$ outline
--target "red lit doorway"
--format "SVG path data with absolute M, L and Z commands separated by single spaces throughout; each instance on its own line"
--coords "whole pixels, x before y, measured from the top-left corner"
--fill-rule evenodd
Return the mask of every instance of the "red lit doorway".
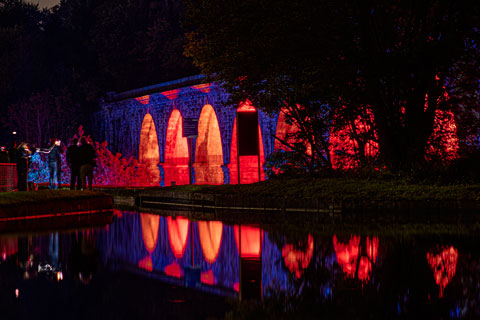
M 258 182 L 258 161 L 257 156 L 240 156 L 240 182 L 241 184 Z M 230 171 L 230 184 L 238 184 L 238 176 L 237 153 L 237 119 L 235 119 L 233 129 L 231 144 L 231 148 L 230 163 L 228 167 Z M 261 180 L 265 179 L 263 168 L 264 161 L 264 155 L 263 140 L 260 125 L 258 125 L 258 133 L 260 149 L 260 174 Z M 237 112 L 253 112 L 257 110 L 247 101 L 240 106 L 237 110 Z

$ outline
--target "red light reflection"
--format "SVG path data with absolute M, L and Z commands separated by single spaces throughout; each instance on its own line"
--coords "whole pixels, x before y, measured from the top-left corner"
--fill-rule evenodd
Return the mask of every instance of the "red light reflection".
M 241 226 L 241 258 L 256 258 L 260 257 L 261 253 L 261 249 L 262 231 L 260 228 L 248 226 Z M 234 231 L 235 239 L 237 247 L 237 250 L 239 250 L 239 230 L 238 226 L 234 226 Z
M 179 264 L 174 261 L 169 265 L 164 268 L 164 271 L 166 275 L 177 278 L 181 278 L 183 275 L 183 271 Z
M 333 238 L 334 248 L 337 258 L 337 262 L 341 267 L 346 276 L 350 278 L 355 278 L 356 275 L 360 281 L 367 281 L 370 279 L 370 275 L 372 271 L 372 264 L 376 262 L 378 253 L 378 248 L 379 242 L 378 237 L 366 237 L 366 250 L 367 256 L 361 256 L 360 236 L 351 235 L 348 244 L 340 243 L 335 235 Z M 358 262 L 358 268 L 356 267 Z
M 427 260 L 434 274 L 435 281 L 439 287 L 439 297 L 442 298 L 444 293 L 444 289 L 454 276 L 456 272 L 456 268 L 458 257 L 458 250 L 452 246 L 448 247 L 450 248 L 445 248 L 438 253 L 439 254 L 434 254 L 432 251 L 427 253 Z
M 204 257 L 207 262 L 211 264 L 215 262 L 218 256 L 219 250 L 222 242 L 223 226 L 222 222 L 218 221 L 198 221 L 197 226 L 198 226 L 199 236 L 201 246 Z
M 282 257 L 284 258 L 285 264 L 290 271 L 295 274 L 297 278 L 300 278 L 303 272 L 308 266 L 310 262 L 313 255 L 314 247 L 314 243 L 313 238 L 309 233 L 307 242 L 308 240 L 306 251 L 296 250 L 292 244 L 287 244 L 283 247 L 282 252 Z
M 172 219 L 169 215 L 167 218 L 167 224 L 169 239 L 172 251 L 176 258 L 182 258 L 186 247 L 188 233 L 189 231 L 189 220 L 183 217 L 177 217 L 176 219 Z

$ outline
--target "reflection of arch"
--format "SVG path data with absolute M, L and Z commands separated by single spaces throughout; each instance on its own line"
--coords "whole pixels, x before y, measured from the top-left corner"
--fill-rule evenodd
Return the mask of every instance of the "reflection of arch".
M 198 224 L 199 237 L 202 250 L 205 260 L 210 264 L 215 262 L 217 258 L 221 244 L 222 239 L 223 227 L 222 222 L 218 221 L 199 221 Z
M 182 258 L 186 247 L 188 233 L 189 227 L 189 220 L 183 217 L 177 217 L 176 219 L 172 219 L 169 215 L 167 218 L 167 225 L 170 244 L 173 252 L 176 258 Z
M 241 226 L 241 258 L 259 258 L 261 254 L 262 231 L 260 228 L 248 226 Z M 239 230 L 238 226 L 234 226 L 234 234 L 238 252 L 239 250 Z
M 165 180 L 165 187 L 171 185 L 173 180 L 178 185 L 189 184 L 188 161 L 189 163 L 188 154 L 188 149 L 187 138 L 182 136 L 182 116 L 179 111 L 176 109 L 172 111 L 167 128 L 165 144 L 165 162 L 163 166 L 165 171 L 164 182 Z
M 144 213 L 140 213 L 141 224 L 144 244 L 148 252 L 152 254 L 155 249 L 157 244 L 159 226 L 160 216 L 156 215 Z
M 286 244 L 282 249 L 282 255 L 284 259 L 286 265 L 290 272 L 295 273 L 296 277 L 300 278 L 303 272 L 308 266 L 312 258 L 314 249 L 314 243 L 313 238 L 310 234 L 308 235 L 307 246 L 305 252 L 294 248 L 293 244 Z
M 207 104 L 203 108 L 200 115 L 198 125 L 198 136 L 196 142 L 195 162 L 194 164 L 196 184 L 223 184 L 223 171 L 221 167 L 223 163 L 223 158 L 222 143 L 219 126 L 215 112 L 211 105 Z
M 249 183 L 258 182 L 258 161 L 257 156 L 240 156 L 240 183 Z M 237 147 L 237 119 L 235 119 L 233 129 L 231 147 L 230 163 L 228 166 L 230 173 L 230 184 L 238 184 Z M 261 171 L 260 169 L 261 180 L 265 180 L 263 165 L 265 161 L 264 156 L 263 139 L 260 126 L 259 124 L 258 129 L 260 152 L 260 163 Z M 241 104 L 237 111 L 240 112 L 247 112 L 256 111 L 249 101 Z
M 149 181 L 144 181 L 145 184 L 150 185 L 158 185 L 160 178 L 160 174 L 158 166 L 159 160 L 159 149 L 157 135 L 154 122 L 152 117 L 148 112 L 143 119 L 140 136 L 139 155 L 139 161 L 146 165 L 146 169 L 150 176 Z

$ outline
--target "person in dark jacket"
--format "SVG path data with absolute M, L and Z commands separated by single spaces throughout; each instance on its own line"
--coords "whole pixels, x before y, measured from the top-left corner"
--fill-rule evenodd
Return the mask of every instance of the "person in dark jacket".
M 57 189 L 60 181 L 60 177 L 59 172 L 61 161 L 60 154 L 60 150 L 61 140 L 52 138 L 51 140 L 52 144 L 47 150 L 37 149 L 38 152 L 47 153 L 48 155 L 47 161 L 49 170 L 49 189 Z
M 71 171 L 70 190 L 77 190 L 81 189 L 80 172 L 81 159 L 80 158 L 80 152 L 78 144 L 78 139 L 73 138 L 70 145 L 67 149 L 66 155 L 67 161 L 70 167 Z
M 95 150 L 86 140 L 84 136 L 80 140 L 79 152 L 80 156 L 80 178 L 82 185 L 82 189 L 86 191 L 87 184 L 86 180 L 88 176 L 88 187 L 91 191 L 92 189 L 93 171 L 93 167 L 95 163 Z
M 18 191 L 27 191 L 27 180 L 29 161 L 31 157 L 31 153 L 28 147 L 27 143 L 23 142 L 18 147 L 16 150 L 17 178 L 18 176 Z

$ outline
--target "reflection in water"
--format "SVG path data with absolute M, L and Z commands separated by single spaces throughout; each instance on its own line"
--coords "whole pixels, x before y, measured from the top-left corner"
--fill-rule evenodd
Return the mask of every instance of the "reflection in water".
M 186 246 L 187 239 L 189 227 L 189 220 L 183 217 L 178 217 L 175 219 L 169 216 L 167 219 L 168 232 L 171 248 L 176 258 L 181 258 L 183 257 Z
M 261 243 L 262 231 L 260 228 L 248 226 L 241 226 L 240 230 L 241 232 L 241 258 L 255 258 L 260 257 L 261 251 Z M 237 250 L 239 250 L 239 229 L 237 225 L 234 228 L 235 235 L 235 239 L 237 246 Z
M 206 261 L 211 264 L 215 262 L 217 258 L 221 244 L 223 231 L 223 226 L 222 222 L 218 221 L 199 221 L 197 224 L 198 228 L 199 236 L 203 254 Z
M 282 249 L 282 255 L 284 259 L 285 264 L 290 271 L 295 274 L 297 278 L 300 278 L 303 272 L 309 265 L 313 255 L 314 247 L 314 243 L 312 235 L 308 233 L 308 240 L 307 247 L 305 251 L 299 250 L 294 248 L 293 244 L 286 244 Z
M 480 291 L 480 255 L 475 246 L 465 245 L 468 241 L 454 238 L 447 247 L 440 240 L 427 238 L 403 239 L 382 237 L 381 245 L 378 237 L 352 234 L 345 238 L 338 236 L 311 234 L 284 234 L 250 226 L 233 226 L 214 221 L 190 221 L 185 218 L 173 218 L 154 215 L 122 212 L 107 229 L 31 236 L 0 237 L 0 281 L 11 296 L 18 284 L 18 274 L 22 281 L 30 281 L 38 277 L 47 278 L 58 286 L 73 280 L 87 288 L 109 287 L 109 280 L 95 281 L 120 270 L 136 274 L 147 282 L 157 279 L 180 286 L 192 270 L 196 272 L 199 289 L 220 294 L 278 299 L 280 313 L 293 310 L 298 317 L 312 318 L 314 314 L 297 313 L 302 310 L 339 318 L 401 318 L 418 317 L 431 318 L 480 317 L 479 301 Z M 26 295 L 26 288 L 20 287 L 20 302 Z M 14 272 L 10 271 L 10 265 L 15 266 Z
M 367 256 L 362 256 L 360 253 L 361 248 L 360 243 L 360 236 L 352 235 L 349 240 L 348 244 L 340 243 L 335 235 L 333 239 L 334 248 L 337 258 L 338 263 L 347 277 L 354 278 L 356 276 L 363 281 L 367 281 L 370 279 L 370 275 L 372 271 L 372 263 L 376 262 L 378 250 L 378 237 L 374 237 L 370 240 L 370 236 L 366 238 L 366 250 Z M 359 255 L 361 259 L 358 259 Z
M 436 283 L 439 287 L 439 297 L 442 298 L 444 294 L 444 290 L 447 285 L 452 279 L 456 273 L 456 269 L 458 256 L 458 250 L 451 246 L 443 249 L 437 254 L 435 254 L 431 251 L 427 253 L 427 260 L 433 272 Z

